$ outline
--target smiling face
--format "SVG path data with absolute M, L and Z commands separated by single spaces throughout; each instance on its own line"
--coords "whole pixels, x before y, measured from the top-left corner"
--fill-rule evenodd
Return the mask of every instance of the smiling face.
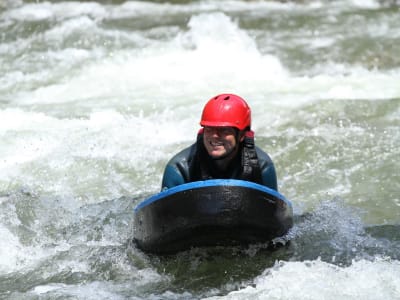
M 209 155 L 214 159 L 219 159 L 230 158 L 234 157 L 238 150 L 237 143 L 237 130 L 232 127 L 213 127 L 205 126 L 204 131 L 203 139 L 204 145 Z M 239 137 L 240 141 L 242 141 L 244 137 Z

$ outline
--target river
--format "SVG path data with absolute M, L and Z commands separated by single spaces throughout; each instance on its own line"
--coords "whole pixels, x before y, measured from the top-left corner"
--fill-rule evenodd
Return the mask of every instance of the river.
M 400 299 L 400 6 L 398 1 L 359 0 L 249 1 L 240 0 L 124 1 L 56 1 L 0 0 L 0 299 L 7 299 L 292 299 Z M 262 246 L 195 249 L 169 256 L 147 255 L 132 245 L 134 207 L 142 200 L 160 190 L 163 168 L 173 154 L 194 142 L 203 106 L 208 99 L 219 93 L 235 93 L 246 99 L 252 108 L 256 143 L 270 154 L 276 165 L 279 189 L 294 205 L 295 224 L 288 236 L 292 242 L 273 252 Z

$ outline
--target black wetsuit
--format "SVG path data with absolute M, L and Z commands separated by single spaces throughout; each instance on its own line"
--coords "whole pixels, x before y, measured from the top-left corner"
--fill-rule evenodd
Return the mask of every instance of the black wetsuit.
M 240 143 L 239 153 L 233 160 L 225 171 L 221 171 L 216 168 L 215 162 L 207 153 L 202 140 L 202 135 L 199 134 L 197 142 L 177 154 L 170 160 L 165 168 L 162 183 L 162 190 L 186 183 L 200 180 L 215 179 L 237 179 L 250 181 L 258 183 L 277 191 L 277 179 L 274 165 L 269 155 L 258 147 L 254 145 L 254 141 L 253 137 L 246 137 L 244 142 Z

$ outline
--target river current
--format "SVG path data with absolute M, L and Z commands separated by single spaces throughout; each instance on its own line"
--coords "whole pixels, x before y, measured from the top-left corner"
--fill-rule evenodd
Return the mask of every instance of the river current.
M 225 0 L 175 1 L 44 1 L 0 0 L 0 299 L 7 299 L 378 299 L 400 299 L 400 9 L 398 1 L 382 0 L 229 1 Z M 142 200 L 159 191 L 164 166 L 173 154 L 194 142 L 203 104 L 218 93 L 235 93 L 246 99 L 252 108 L 256 143 L 270 154 L 276 165 L 279 189 L 294 205 L 295 224 L 288 236 L 292 242 L 273 252 L 262 246 L 193 249 L 175 255 L 158 257 L 141 252 L 131 243 L 133 232 L 133 208 Z

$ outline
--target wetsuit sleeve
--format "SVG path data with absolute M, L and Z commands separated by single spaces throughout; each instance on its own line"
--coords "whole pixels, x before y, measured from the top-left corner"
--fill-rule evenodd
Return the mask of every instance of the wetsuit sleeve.
M 274 164 L 272 160 L 267 153 L 260 149 L 261 148 L 256 147 L 258 159 L 260 164 L 261 174 L 262 184 L 267 187 L 275 190 L 278 191 L 277 181 L 277 177 Z
M 185 183 L 184 177 L 182 175 L 179 171 L 178 169 L 173 166 L 168 164 L 165 169 L 163 176 L 162 183 L 162 190 L 163 190 L 176 186 L 180 185 Z
M 269 163 L 266 167 L 262 169 L 262 175 L 261 173 L 263 184 L 264 185 L 268 187 L 277 191 L 278 191 L 277 182 L 277 178 L 275 168 L 273 163 Z
M 161 189 L 164 190 L 176 186 L 189 182 L 189 166 L 188 162 L 193 151 L 192 152 L 192 146 L 183 150 L 174 156 L 167 164 L 165 168 L 163 176 Z

